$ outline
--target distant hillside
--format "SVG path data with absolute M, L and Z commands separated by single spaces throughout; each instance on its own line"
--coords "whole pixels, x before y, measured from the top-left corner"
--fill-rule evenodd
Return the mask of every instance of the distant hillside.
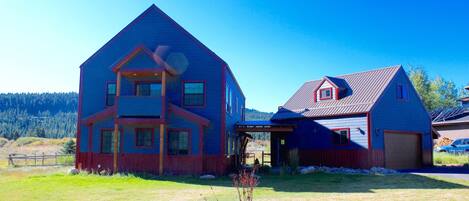
M 268 120 L 272 117 L 274 113 L 262 112 L 255 109 L 252 109 L 246 108 L 245 114 L 246 116 L 246 120 Z
M 76 111 L 78 106 L 78 94 L 72 92 L 68 93 L 8 93 L 0 94 L 0 137 L 4 137 L 8 139 L 16 139 L 20 137 L 42 137 L 53 138 L 74 137 L 76 130 L 77 115 Z

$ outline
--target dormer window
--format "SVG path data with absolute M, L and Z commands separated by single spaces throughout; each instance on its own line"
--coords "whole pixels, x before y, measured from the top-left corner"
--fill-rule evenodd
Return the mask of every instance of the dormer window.
M 332 99 L 332 88 L 323 88 L 325 89 L 320 89 L 320 100 L 325 100 Z

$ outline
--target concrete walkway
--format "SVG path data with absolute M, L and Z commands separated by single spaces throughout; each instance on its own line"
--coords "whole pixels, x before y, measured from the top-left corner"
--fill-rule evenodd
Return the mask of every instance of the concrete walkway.
M 437 176 L 452 178 L 458 179 L 469 180 L 469 167 L 465 167 L 461 166 L 452 167 L 436 166 L 436 167 L 420 169 L 418 170 L 405 170 L 400 172 L 405 172 L 407 173 L 420 175 Z

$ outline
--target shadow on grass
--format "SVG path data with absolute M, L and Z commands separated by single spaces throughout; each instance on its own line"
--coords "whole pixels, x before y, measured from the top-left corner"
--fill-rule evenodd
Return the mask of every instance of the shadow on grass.
M 373 192 L 373 190 L 386 189 L 469 189 L 469 185 L 460 184 L 418 175 L 405 174 L 381 176 L 373 175 L 352 175 L 336 174 L 317 173 L 305 175 L 261 175 L 259 187 L 267 188 L 271 188 L 275 191 L 284 192 L 315 192 L 346 193 L 369 192 Z M 135 176 L 140 177 L 144 179 L 159 180 L 199 185 L 216 186 L 231 187 L 233 182 L 227 177 L 223 177 L 211 180 L 204 180 L 194 177 L 168 176 L 161 177 L 144 174 L 135 174 Z

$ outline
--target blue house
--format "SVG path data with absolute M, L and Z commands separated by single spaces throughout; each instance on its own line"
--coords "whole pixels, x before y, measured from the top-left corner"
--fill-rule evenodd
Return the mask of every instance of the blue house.
M 203 172 L 221 174 L 227 172 L 234 162 L 235 146 L 235 137 L 234 124 L 244 119 L 245 97 L 228 65 L 219 57 L 154 5 L 152 5 L 110 40 L 80 66 L 80 80 L 76 164 L 77 168 L 99 171 L 104 170 L 115 171 L 142 171 L 163 174 L 199 174 Z
M 401 66 L 395 66 L 370 71 L 332 77 L 326 76 L 321 79 L 304 83 L 300 88 L 274 115 L 271 120 L 271 127 L 292 127 L 291 131 L 279 129 L 271 134 L 272 165 L 277 166 L 288 162 L 290 157 L 298 157 L 300 165 L 323 165 L 362 168 L 368 168 L 376 166 L 398 169 L 411 169 L 432 164 L 432 147 L 431 120 L 419 97 Z M 291 154 L 291 150 L 296 150 L 297 156 Z

